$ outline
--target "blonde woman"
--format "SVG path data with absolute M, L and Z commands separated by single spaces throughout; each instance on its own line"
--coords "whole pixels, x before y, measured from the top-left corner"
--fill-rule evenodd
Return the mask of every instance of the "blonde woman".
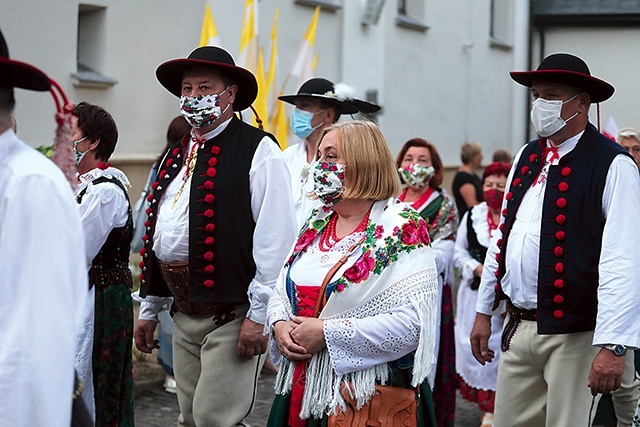
M 377 383 L 410 389 L 418 386 L 421 392 L 417 418 L 418 425 L 435 425 L 429 383 L 435 368 L 435 340 L 437 325 L 438 286 L 434 255 L 429 245 L 429 235 L 425 222 L 413 208 L 396 200 L 401 188 L 393 159 L 383 135 L 374 123 L 362 121 L 348 121 L 332 125 L 325 130 L 319 145 L 319 159 L 313 171 L 314 193 L 322 203 L 322 207 L 315 209 L 301 230 L 269 303 L 267 325 L 271 334 L 272 361 L 280 366 L 276 382 L 276 396 L 267 426 L 318 426 L 330 414 L 341 413 L 347 406 L 340 392 L 342 385 L 349 384 L 354 397 L 363 405 L 371 399 Z

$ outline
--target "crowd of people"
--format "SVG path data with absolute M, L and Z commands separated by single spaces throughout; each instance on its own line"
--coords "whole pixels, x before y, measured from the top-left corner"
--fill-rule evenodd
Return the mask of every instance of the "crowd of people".
M 545 58 L 536 70 L 511 72 L 512 80 L 531 89 L 533 126 L 540 137 L 524 145 L 514 157 L 500 149 L 481 173 L 482 151 L 477 141 L 461 145 L 461 166 L 453 180 L 451 196 L 443 187 L 444 166 L 435 144 L 417 136 L 405 142 L 395 159 L 380 128 L 371 119 L 339 120 L 342 115 L 375 114 L 381 107 L 355 98 L 353 88 L 322 78 L 309 79 L 296 93 L 279 99 L 294 105 L 290 126 L 301 142 L 282 151 L 272 135 L 241 120 L 236 113 L 248 109 L 258 94 L 256 78 L 220 47 L 198 47 L 186 57 L 163 62 L 155 71 L 159 83 L 175 97 L 180 115 L 168 126 L 167 145 L 150 172 L 143 202 L 130 206 L 127 175 L 108 163 L 119 137 L 116 122 L 104 108 L 81 101 L 73 107 L 68 146 L 76 154 L 74 193 L 56 166 L 20 141 L 12 129 L 13 87 L 46 92 L 51 84 L 48 76 L 30 65 L 10 59 L 4 38 L 0 39 L 0 208 L 0 273 L 4 274 L 0 362 L 0 425 L 66 426 L 71 425 L 134 426 L 132 344 L 146 354 L 159 348 L 168 377 L 164 388 L 177 394 L 180 411 L 177 426 L 243 426 L 254 404 L 258 378 L 267 356 L 276 368 L 275 394 L 267 425 L 281 427 L 364 425 L 454 426 L 456 391 L 483 410 L 482 427 L 591 425 L 602 393 L 611 393 L 619 426 L 640 423 L 640 382 L 636 379 L 633 354 L 640 346 L 640 264 L 635 260 L 640 231 L 633 223 L 640 213 L 640 130 L 625 127 L 614 144 L 589 123 L 589 107 L 611 97 L 614 86 L 591 75 L 587 63 L 570 54 L 555 54 Z M 131 296 L 130 249 L 139 246 L 140 289 Z M 29 351 L 32 343 L 47 345 L 48 352 Z M 141 302 L 134 327 L 132 300 Z

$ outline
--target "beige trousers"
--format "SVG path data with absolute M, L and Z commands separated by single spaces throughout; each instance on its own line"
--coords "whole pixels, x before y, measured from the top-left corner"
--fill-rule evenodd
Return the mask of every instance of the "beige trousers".
M 635 370 L 635 356 L 633 351 L 628 351 L 626 355 L 625 370 L 620 388 L 611 393 L 614 410 L 617 420 L 617 427 L 630 427 L 632 423 L 633 418 L 640 396 L 640 381 L 636 379 Z
M 509 351 L 500 353 L 494 420 L 494 427 L 554 427 L 558 426 L 587 427 L 591 425 L 601 396 L 592 397 L 588 385 L 588 377 L 593 359 L 600 349 L 592 345 L 593 331 L 558 335 L 538 335 L 536 321 L 522 321 L 512 339 Z
M 255 400 L 258 376 L 264 361 L 264 355 L 254 357 L 250 360 L 242 360 L 237 355 L 236 350 L 240 327 L 245 317 L 247 307 L 236 311 L 236 319 L 220 327 L 216 326 L 211 316 L 191 316 L 176 312 L 174 318 L 173 351 L 174 371 L 177 384 L 177 394 L 181 414 L 178 420 L 178 427 L 230 427 L 242 424 L 245 417 L 249 415 Z

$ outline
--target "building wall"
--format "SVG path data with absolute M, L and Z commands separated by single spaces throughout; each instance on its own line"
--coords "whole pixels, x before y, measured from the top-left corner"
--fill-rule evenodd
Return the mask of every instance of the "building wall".
M 532 41 L 533 62 L 538 64 L 544 56 L 558 52 L 567 52 L 577 55 L 586 61 L 593 75 L 610 83 L 615 87 L 614 96 L 600 105 L 602 126 L 604 126 L 609 116 L 613 117 L 619 128 L 632 126 L 640 128 L 640 111 L 638 107 L 638 82 L 637 71 L 640 67 L 640 58 L 636 55 L 640 41 L 640 29 L 631 27 L 606 27 L 602 28 L 584 27 L 555 27 L 544 29 L 543 38 L 539 29 L 534 32 L 534 37 Z M 592 106 L 590 113 L 592 123 L 597 124 L 597 116 L 596 107 Z
M 416 19 L 430 27 L 424 32 L 397 26 L 397 1 L 387 0 L 377 25 L 363 25 L 360 21 L 365 0 L 334 0 L 340 7 L 336 10 L 322 10 L 316 36 L 317 67 L 314 74 L 338 82 L 345 81 L 356 88 L 358 97 L 364 98 L 366 90 L 375 90 L 383 110 L 377 119 L 395 155 L 406 140 L 418 136 L 430 140 L 437 146 L 446 165 L 454 170 L 459 164 L 459 146 L 466 141 L 482 142 L 486 163 L 496 148 L 516 149 L 522 142 L 526 126 L 526 93 L 511 81 L 507 72 L 526 66 L 526 45 L 528 1 L 516 0 L 510 12 L 510 50 L 490 45 L 490 1 L 460 0 L 456 2 L 412 1 L 421 7 Z M 71 100 L 100 104 L 112 113 L 119 127 L 121 137 L 113 160 L 132 177 L 132 199 L 138 194 L 150 164 L 164 146 L 166 129 L 171 119 L 179 113 L 177 99 L 162 88 L 155 78 L 155 68 L 165 60 L 185 56 L 198 44 L 206 0 L 179 2 L 171 0 L 96 0 L 90 4 L 107 7 L 103 17 L 105 31 L 102 47 L 96 51 L 104 74 L 117 80 L 117 84 L 107 89 L 75 88 L 70 75 L 76 71 L 78 0 L 0 0 L 0 25 L 10 48 L 11 56 L 38 66 L 61 84 Z M 261 45 L 267 46 L 274 13 L 278 7 L 279 80 L 281 85 L 292 63 L 313 13 L 313 7 L 293 1 L 262 1 L 257 4 Z M 17 117 L 19 135 L 32 146 L 52 143 L 54 126 L 52 99 L 46 95 L 17 90 Z M 223 45 L 234 57 L 238 56 L 244 1 L 209 0 L 213 15 Z M 285 93 L 295 93 L 300 82 L 291 77 L 285 86 Z

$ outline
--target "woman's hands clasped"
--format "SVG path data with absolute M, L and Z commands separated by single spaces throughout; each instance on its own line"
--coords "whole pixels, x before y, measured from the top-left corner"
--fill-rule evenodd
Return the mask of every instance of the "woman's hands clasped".
M 295 316 L 292 316 L 290 321 L 279 321 L 274 326 L 274 334 L 279 350 L 284 357 L 291 361 L 297 361 L 310 359 L 312 355 L 323 349 L 326 345 L 323 329 L 323 321 L 319 319 Z

